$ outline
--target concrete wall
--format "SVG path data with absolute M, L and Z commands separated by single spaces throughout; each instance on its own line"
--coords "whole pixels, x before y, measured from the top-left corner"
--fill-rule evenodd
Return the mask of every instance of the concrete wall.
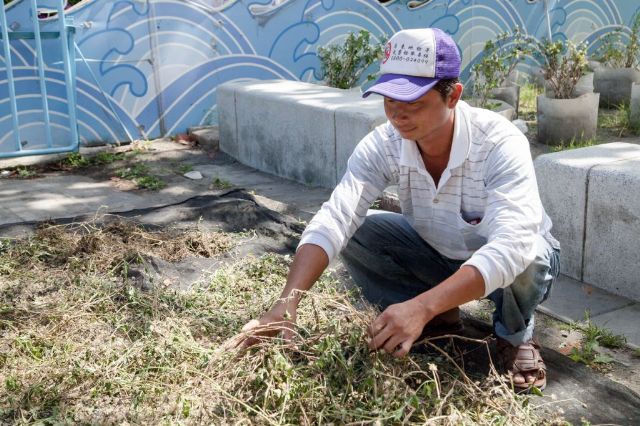
M 561 272 L 573 278 L 636 300 L 640 300 L 640 237 L 640 149 L 639 145 L 624 143 L 612 143 L 602 145 L 543 155 L 534 160 L 542 200 L 546 210 L 553 222 L 552 232 L 562 245 Z
M 268 82 L 232 83 L 220 85 L 218 107 L 220 114 L 220 148 L 244 164 L 309 185 L 315 185 L 330 188 L 334 187 L 345 171 L 348 158 L 358 142 L 379 124 L 386 121 L 381 98 L 362 99 L 359 91 L 342 90 L 314 84 L 282 80 Z

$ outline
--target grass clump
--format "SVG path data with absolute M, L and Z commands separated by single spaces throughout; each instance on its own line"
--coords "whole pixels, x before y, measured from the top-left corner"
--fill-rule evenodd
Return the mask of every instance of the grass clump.
M 551 152 L 557 152 L 565 150 L 569 150 L 588 147 L 593 146 L 598 144 L 600 142 L 596 138 L 582 139 L 578 138 L 574 138 L 567 142 L 563 141 L 559 145 L 555 145 L 551 147 Z
M 102 151 L 92 156 L 85 156 L 77 152 L 70 153 L 62 162 L 62 166 L 66 169 L 71 169 L 84 168 L 92 166 L 111 164 L 111 163 L 125 159 L 125 154 L 111 151 Z
M 210 184 L 210 189 L 220 189 L 218 190 L 228 189 L 233 187 L 232 183 L 224 179 L 218 178 L 220 177 L 215 177 L 212 181 L 211 186 Z
M 640 128 L 632 124 L 630 106 L 624 103 L 620 103 L 614 110 L 606 110 L 600 109 L 598 117 L 598 127 L 613 133 L 617 137 L 623 137 L 640 134 Z
M 137 164 L 117 171 L 117 176 L 123 179 L 131 180 L 140 188 L 155 190 L 163 189 L 166 185 L 166 182 L 155 176 L 149 174 L 150 171 L 148 166 L 144 164 Z
M 543 88 L 531 83 L 527 83 L 521 87 L 519 102 L 519 114 L 522 119 L 528 121 L 533 121 L 537 119 L 537 97 L 544 92 Z
M 385 353 L 369 353 L 364 332 L 375 312 L 355 309 L 353 296 L 340 290 L 331 275 L 324 274 L 299 309 L 297 339 L 292 343 L 276 338 L 263 341 L 242 357 L 218 350 L 250 319 L 261 315 L 274 301 L 282 288 L 290 262 L 289 256 L 270 254 L 229 263 L 191 291 L 180 291 L 172 286 L 159 284 L 145 292 L 112 267 L 114 254 L 133 249 L 175 259 L 163 236 L 134 225 L 120 223 L 109 231 L 91 224 L 44 227 L 30 239 L 1 241 L 2 259 L 13 259 L 13 270 L 0 281 L 0 414 L 0 423 L 179 424 L 270 424 L 421 423 L 436 419 L 439 424 L 540 424 L 526 398 L 517 396 L 492 368 L 488 375 L 470 376 L 443 350 L 396 359 Z M 191 253 L 185 235 L 175 234 L 185 252 Z M 73 273 L 80 264 L 82 273 Z
M 598 326 L 591 321 L 589 313 L 586 311 L 584 323 L 572 323 L 569 330 L 578 330 L 583 334 L 579 347 L 573 348 L 569 356 L 573 361 L 582 363 L 591 366 L 599 364 L 608 364 L 614 361 L 612 357 L 599 351 L 600 346 L 613 349 L 621 348 L 626 344 L 627 340 L 625 336 L 613 334 L 610 330 Z

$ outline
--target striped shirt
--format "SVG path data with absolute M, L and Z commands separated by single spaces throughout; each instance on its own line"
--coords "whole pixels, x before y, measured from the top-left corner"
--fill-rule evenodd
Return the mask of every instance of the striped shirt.
M 539 196 L 528 140 L 515 126 L 501 116 L 490 111 L 471 107 L 461 100 L 455 109 L 454 132 L 449 162 L 437 185 L 425 167 L 416 142 L 402 138 L 390 122 L 380 125 L 359 143 L 350 157 L 345 175 L 304 231 L 300 244 L 315 244 L 324 249 L 331 261 L 335 258 L 365 219 L 369 207 L 388 185 L 398 185 L 398 195 L 403 215 L 422 238 L 445 257 L 462 260 L 478 269 L 484 279 L 486 296 L 496 289 L 508 286 L 534 259 L 537 251 L 536 238 L 539 233 L 555 247 L 560 247 L 550 233 L 551 221 L 544 211 Z

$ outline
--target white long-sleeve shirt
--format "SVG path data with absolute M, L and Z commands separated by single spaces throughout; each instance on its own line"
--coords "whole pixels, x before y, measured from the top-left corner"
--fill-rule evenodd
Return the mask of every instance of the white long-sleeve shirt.
M 424 240 L 443 255 L 451 259 L 466 260 L 464 264 L 476 267 L 484 279 L 486 296 L 498 288 L 508 286 L 534 260 L 537 249 L 536 236 L 540 234 L 555 247 L 560 247 L 550 233 L 551 222 L 541 205 L 528 140 L 515 126 L 499 115 L 483 109 L 473 108 L 461 100 L 455 110 L 454 132 L 450 158 L 437 187 L 425 167 L 415 141 L 403 139 L 390 122 L 380 125 L 359 143 L 348 161 L 347 171 L 329 199 L 311 221 L 302 235 L 300 245 L 310 243 L 322 247 L 331 261 L 335 258 L 365 219 L 368 208 L 388 185 L 397 184 L 402 214 Z

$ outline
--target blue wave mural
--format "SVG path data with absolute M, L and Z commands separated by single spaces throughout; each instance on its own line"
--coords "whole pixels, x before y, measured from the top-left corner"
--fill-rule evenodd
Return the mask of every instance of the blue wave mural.
M 485 42 L 516 27 L 537 38 L 546 37 L 550 28 L 553 37 L 587 41 L 594 49 L 605 34 L 620 26 L 630 27 L 632 17 L 640 7 L 639 2 L 623 0 L 548 0 L 549 22 L 542 18 L 545 14 L 543 1 L 514 0 L 145 0 L 86 0 L 67 10 L 67 17 L 73 20 L 78 53 L 76 57 L 78 121 L 81 144 L 124 141 L 131 135 L 135 138 L 152 138 L 183 132 L 190 126 L 217 123 L 216 90 L 220 84 L 230 81 L 278 78 L 314 82 L 322 81 L 322 69 L 316 53 L 318 47 L 341 42 L 349 32 L 368 30 L 375 42 L 401 29 L 432 26 L 443 29 L 453 36 L 463 53 L 463 79 L 469 79 L 471 65 L 478 59 Z M 11 42 L 11 54 L 16 74 L 21 128 L 32 146 L 43 146 L 42 116 L 34 43 L 28 40 L 16 40 Z M 60 48 L 52 40 L 45 40 L 46 73 L 56 144 L 65 145 L 69 134 L 65 100 Z M 0 131 L 0 152 L 14 150 L 5 66 L 5 52 L 0 52 Z M 17 0 L 5 6 L 10 31 L 28 31 L 32 29 L 28 0 Z M 56 29 L 57 16 L 40 20 L 43 31 Z M 521 66 L 525 72 L 532 64 Z

